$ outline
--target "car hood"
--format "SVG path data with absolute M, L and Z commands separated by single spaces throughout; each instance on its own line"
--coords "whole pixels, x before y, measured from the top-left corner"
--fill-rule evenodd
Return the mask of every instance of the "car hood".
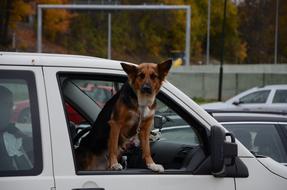
M 270 171 L 275 174 L 283 178 L 287 179 L 287 167 L 282 164 L 281 164 L 277 162 L 271 158 L 267 157 L 263 157 L 261 158 L 257 158 L 260 163 Z
M 226 102 L 215 102 L 213 103 L 201 104 L 200 106 L 204 109 L 231 109 L 235 107 L 234 105 L 225 103 Z

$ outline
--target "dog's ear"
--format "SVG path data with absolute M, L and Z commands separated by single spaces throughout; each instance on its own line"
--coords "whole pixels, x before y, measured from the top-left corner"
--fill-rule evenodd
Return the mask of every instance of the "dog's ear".
M 128 77 L 132 78 L 136 76 L 137 74 L 137 70 L 138 70 L 137 66 L 130 64 L 125 63 L 121 63 L 121 65 L 123 69 L 128 75 Z
M 158 69 L 159 78 L 162 80 L 164 80 L 170 69 L 172 65 L 172 60 L 170 59 L 167 60 L 157 65 Z

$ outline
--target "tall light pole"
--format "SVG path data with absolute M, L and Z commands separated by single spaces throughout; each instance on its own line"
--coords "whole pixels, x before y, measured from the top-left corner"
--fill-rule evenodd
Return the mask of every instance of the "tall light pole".
M 275 15 L 276 13 L 275 20 L 275 38 L 274 42 L 275 40 L 274 45 L 274 64 L 277 64 L 278 48 L 278 16 L 279 4 L 279 0 L 276 0 L 276 6 Z
M 221 45 L 222 45 L 221 52 L 221 59 L 219 73 L 219 80 L 218 97 L 218 101 L 221 101 L 222 99 L 222 89 L 223 75 L 223 71 L 224 55 L 224 46 L 225 42 L 224 44 L 225 38 L 225 28 L 226 18 L 226 14 L 227 0 L 224 0 L 224 8 L 223 17 L 222 28 Z
M 211 4 L 211 0 L 208 0 L 208 8 L 207 23 L 207 38 L 206 53 L 206 64 L 209 64 L 210 62 L 210 14 Z

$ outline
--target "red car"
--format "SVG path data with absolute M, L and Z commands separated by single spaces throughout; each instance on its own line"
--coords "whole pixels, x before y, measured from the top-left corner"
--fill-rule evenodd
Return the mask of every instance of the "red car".
M 81 89 L 91 98 L 101 107 L 103 107 L 108 100 L 116 93 L 116 91 L 113 87 L 107 86 L 97 86 L 93 84 L 89 84 L 84 88 Z M 13 109 L 13 113 L 11 117 L 11 122 L 16 123 L 30 123 L 31 121 L 30 105 L 29 100 L 23 100 L 21 101 L 15 102 Z M 67 103 L 66 104 L 66 109 L 68 113 L 69 120 L 75 123 L 76 124 L 80 124 L 86 121 L 79 113 L 75 111 L 75 110 L 72 106 Z

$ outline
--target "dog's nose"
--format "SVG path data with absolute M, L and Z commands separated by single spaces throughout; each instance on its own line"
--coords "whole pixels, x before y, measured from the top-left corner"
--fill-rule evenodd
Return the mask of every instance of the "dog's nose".
M 141 88 L 141 92 L 144 93 L 151 94 L 152 93 L 152 89 L 150 85 L 151 84 L 143 84 Z

